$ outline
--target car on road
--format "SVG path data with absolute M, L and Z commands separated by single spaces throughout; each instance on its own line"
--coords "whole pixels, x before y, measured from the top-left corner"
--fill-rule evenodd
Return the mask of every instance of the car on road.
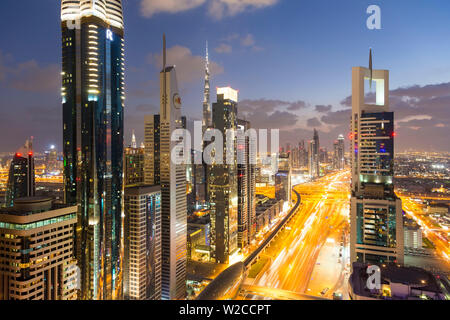
M 334 292 L 333 295 L 333 300 L 343 300 L 343 296 L 341 292 Z

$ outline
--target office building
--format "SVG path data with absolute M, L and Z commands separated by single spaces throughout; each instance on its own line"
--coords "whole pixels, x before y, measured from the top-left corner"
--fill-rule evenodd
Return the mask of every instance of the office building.
M 229 257 L 238 249 L 238 201 L 237 178 L 236 149 L 237 114 L 238 92 L 231 88 L 217 88 L 217 102 L 213 104 L 213 127 L 221 132 L 223 137 L 226 137 L 227 130 L 234 130 L 233 134 L 233 139 L 225 139 L 223 146 L 223 163 L 214 163 L 207 167 L 208 177 L 208 193 L 211 212 L 211 254 L 212 260 L 218 263 L 229 263 Z M 234 159 L 231 161 L 227 161 L 226 157 L 227 153 Z
M 5 198 L 5 206 L 12 207 L 15 199 L 25 197 L 31 197 L 35 195 L 36 186 L 35 183 L 34 156 L 32 146 L 32 139 L 26 141 L 25 145 L 17 152 L 16 152 L 10 165 Z
M 408 249 L 422 249 L 422 230 L 421 226 L 414 221 L 415 220 L 409 219 L 404 217 L 404 247 Z
M 351 262 L 374 263 L 394 262 L 403 263 L 404 248 L 403 241 L 403 222 L 401 201 L 394 192 L 393 180 L 394 172 L 394 113 L 389 111 L 389 71 L 360 67 L 353 67 L 353 79 L 351 140 L 352 146 L 352 180 L 350 249 L 351 253 Z M 365 86 L 367 81 L 376 83 L 376 103 L 372 104 L 365 101 Z
M 125 188 L 125 219 L 124 244 L 125 248 L 124 271 L 124 298 L 131 300 L 161 300 L 161 235 L 161 190 L 160 186 L 141 185 L 139 186 L 131 186 Z
M 124 182 L 125 186 L 144 184 L 145 180 L 144 170 L 145 152 L 145 148 L 130 147 L 126 147 L 124 155 L 125 158 L 124 163 Z
M 256 142 L 255 137 L 250 133 L 251 126 L 250 122 L 244 120 L 238 119 L 237 152 L 238 196 L 238 247 L 242 249 L 248 245 L 255 236 L 255 210 L 256 204 L 255 200 L 256 190 L 256 151 L 255 153 Z
M 345 143 L 343 135 L 339 135 L 338 139 L 334 141 L 333 148 L 334 148 L 333 157 L 333 168 L 337 170 L 343 170 L 345 166 Z
M 124 29 L 122 13 L 122 5 L 120 0 L 99 0 L 95 1 L 77 0 L 61 0 L 62 38 L 62 93 L 65 202 L 72 205 L 79 204 L 78 221 L 76 236 L 76 256 L 81 273 L 81 299 L 122 299 L 122 266 L 123 256 L 122 239 L 123 227 L 122 223 L 123 205 L 123 161 L 124 145 L 123 136 L 124 114 Z
M 202 129 L 202 133 L 204 134 L 206 130 L 212 126 L 212 115 L 210 99 L 210 68 L 209 59 L 208 44 L 206 44 L 206 48 L 205 69 L 205 76 L 203 97 L 203 108 Z
M 381 283 L 379 288 L 369 289 L 367 285 L 369 275 L 368 264 L 358 262 L 354 262 L 352 268 L 353 271 L 349 279 L 349 295 L 351 300 L 445 300 L 446 298 L 443 287 L 432 273 L 423 269 L 412 267 L 404 267 L 399 264 L 388 263 L 380 265 L 380 279 Z
M 151 115 L 145 116 L 145 166 L 144 171 L 146 184 L 155 185 L 160 184 L 160 114 Z
M 15 198 L 14 207 L 0 209 L 0 300 L 75 300 L 77 296 L 77 277 L 76 262 L 74 258 L 74 231 L 77 221 L 77 206 L 60 205 L 52 204 L 52 199 L 40 197 Z
M 181 299 L 185 298 L 186 288 L 187 215 L 186 194 L 186 171 L 185 164 L 172 163 L 171 154 L 173 149 L 179 144 L 171 139 L 174 130 L 182 128 L 181 111 L 181 100 L 178 90 L 175 66 L 166 66 L 166 44 L 164 36 L 163 63 L 163 69 L 160 74 L 160 98 L 161 103 L 160 114 L 160 177 L 162 200 L 161 206 L 162 222 L 162 299 L 166 300 Z M 177 155 L 177 162 L 182 163 L 185 155 L 181 151 L 173 153 Z

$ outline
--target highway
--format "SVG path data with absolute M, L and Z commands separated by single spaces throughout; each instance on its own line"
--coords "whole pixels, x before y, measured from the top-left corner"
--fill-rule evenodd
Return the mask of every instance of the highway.
M 424 207 L 416 202 L 411 198 L 403 195 L 399 193 L 396 194 L 402 199 L 402 206 L 408 217 L 413 218 L 422 228 L 425 236 L 435 245 L 437 254 L 442 257 L 447 263 L 450 267 L 450 245 L 448 239 L 446 238 L 446 234 L 449 230 L 439 229 L 435 227 L 429 217 L 424 213 Z
M 299 193 L 302 199 L 302 204 L 297 213 L 278 237 L 266 250 L 265 255 L 270 257 L 272 262 L 269 267 L 264 269 L 254 282 L 254 286 L 278 289 L 301 294 L 305 293 L 318 256 L 321 249 L 331 232 L 347 223 L 349 211 L 349 181 L 350 177 L 348 172 L 341 172 L 324 177 L 317 181 L 296 186 L 295 190 Z

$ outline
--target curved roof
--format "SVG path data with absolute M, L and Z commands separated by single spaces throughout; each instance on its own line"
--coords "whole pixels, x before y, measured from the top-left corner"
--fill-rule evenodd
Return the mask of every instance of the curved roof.
M 232 298 L 235 292 L 239 287 L 244 277 L 245 268 L 243 262 L 238 262 L 230 267 L 224 271 L 207 286 L 199 295 L 196 300 L 223 300 L 228 298 Z

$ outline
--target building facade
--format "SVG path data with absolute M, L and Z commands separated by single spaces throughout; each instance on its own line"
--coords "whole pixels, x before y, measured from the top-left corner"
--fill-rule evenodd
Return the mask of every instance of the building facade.
M 161 300 L 161 252 L 161 190 L 160 186 L 140 185 L 142 186 L 133 186 L 125 188 L 125 219 L 124 244 L 125 248 L 124 271 L 124 298 L 131 300 Z
M 145 184 L 151 184 L 155 185 L 160 184 L 160 114 L 151 115 L 145 116 L 145 180 Z
M 32 148 L 31 140 L 27 140 L 25 146 L 15 153 L 14 157 L 11 163 L 8 178 L 5 200 L 5 205 L 8 207 L 13 207 L 15 199 L 25 197 L 34 197 L 36 188 L 35 183 L 34 156 Z
M 222 137 L 226 137 L 228 131 L 233 137 L 223 143 L 223 163 L 214 163 L 207 168 L 208 175 L 208 193 L 211 212 L 211 254 L 212 260 L 218 263 L 229 263 L 229 257 L 238 249 L 238 204 L 236 146 L 237 116 L 237 91 L 230 88 L 217 88 L 217 102 L 213 104 L 213 128 L 221 132 Z M 232 160 L 225 159 L 227 153 Z
M 126 147 L 124 155 L 125 159 L 124 160 L 124 184 L 126 188 L 126 186 L 143 184 L 145 181 L 145 173 L 144 169 L 145 155 L 145 148 L 130 147 Z
M 61 0 L 62 38 L 62 93 L 65 202 L 74 205 L 79 204 L 78 225 L 76 235 L 76 256 L 81 272 L 81 299 L 122 299 L 122 267 L 123 249 L 121 245 L 123 228 L 122 222 L 123 204 L 123 161 L 124 143 L 123 139 L 124 107 L 124 29 L 122 13 L 122 5 L 120 0 Z
M 351 136 L 352 150 L 352 186 L 351 209 L 351 262 L 374 263 L 394 262 L 403 263 L 404 248 L 403 243 L 403 224 L 401 200 L 395 195 L 393 183 L 394 169 L 394 113 L 389 111 L 389 70 L 373 70 L 362 67 L 353 67 L 352 121 L 352 131 Z M 365 102 L 365 84 L 367 80 L 376 82 L 376 104 L 370 104 Z
M 48 198 L 37 197 L 17 198 L 14 207 L 0 209 L 0 300 L 77 300 L 77 275 L 76 262 L 74 258 L 74 231 L 77 220 L 77 206 L 57 205 L 52 204 L 52 200 Z
M 181 100 L 178 89 L 175 67 L 166 67 L 165 36 L 164 39 L 164 66 L 160 76 L 160 95 L 161 99 L 160 118 L 160 178 L 162 198 L 161 208 L 162 216 L 162 299 L 169 300 L 185 298 L 186 290 L 187 213 L 186 194 L 186 171 L 185 164 L 173 163 L 171 158 L 172 150 L 178 147 L 178 142 L 172 141 L 172 133 L 178 129 L 182 129 L 181 110 Z M 185 155 L 175 149 L 174 153 L 177 157 L 177 161 L 183 162 Z

